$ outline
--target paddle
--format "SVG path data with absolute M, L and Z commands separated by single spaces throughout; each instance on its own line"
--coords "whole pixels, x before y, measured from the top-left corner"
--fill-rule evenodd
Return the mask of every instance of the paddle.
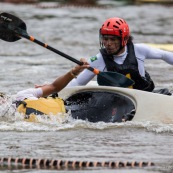
M 11 14 L 7 13 L 1 13 L 0 16 L 0 38 L 5 41 L 12 42 L 19 40 L 22 37 L 27 39 L 37 44 L 50 50 L 55 53 L 60 55 L 69 60 L 79 65 L 83 65 L 83 63 L 64 53 L 40 41 L 31 36 L 28 35 L 26 29 L 26 25 L 22 20 L 15 16 Z M 109 86 L 128 87 L 134 84 L 134 81 L 128 78 L 121 74 L 113 72 L 100 72 L 99 70 L 92 67 L 87 68 L 95 74 L 98 75 L 98 84 L 100 85 Z

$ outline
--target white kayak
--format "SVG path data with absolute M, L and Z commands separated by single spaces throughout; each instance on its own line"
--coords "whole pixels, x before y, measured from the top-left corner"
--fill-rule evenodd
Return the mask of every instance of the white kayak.
M 155 93 L 148 92 L 132 89 L 116 87 L 100 86 L 79 86 L 81 87 L 66 88 L 62 90 L 58 95 L 65 100 L 66 108 L 70 110 L 71 109 L 72 114 L 73 118 L 86 119 L 92 122 L 97 122 L 102 120 L 106 122 L 119 122 L 131 120 L 134 121 L 150 121 L 166 123 L 173 123 L 173 96 L 166 95 Z M 108 116 L 107 119 L 104 120 L 104 116 Z M 99 118 L 101 115 L 101 120 Z

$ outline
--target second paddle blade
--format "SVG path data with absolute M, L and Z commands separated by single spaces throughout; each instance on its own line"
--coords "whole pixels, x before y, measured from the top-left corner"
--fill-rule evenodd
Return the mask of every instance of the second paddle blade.
M 133 85 L 134 83 L 134 81 L 119 73 L 113 72 L 100 72 L 97 78 L 97 81 L 99 85 L 104 86 L 112 86 L 121 87 L 125 87 L 125 88 Z

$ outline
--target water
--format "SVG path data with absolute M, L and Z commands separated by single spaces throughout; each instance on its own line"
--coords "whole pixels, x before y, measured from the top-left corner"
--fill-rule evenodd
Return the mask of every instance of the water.
M 172 145 L 173 141 L 173 124 L 165 124 L 157 122 L 132 122 L 116 124 L 97 123 L 93 124 L 88 122 L 72 120 L 68 123 L 62 123 L 60 121 L 41 119 L 41 123 L 31 123 L 22 121 L 21 115 L 15 113 L 11 103 L 12 96 L 19 91 L 34 86 L 34 84 L 41 84 L 53 81 L 57 77 L 63 74 L 75 65 L 75 64 L 27 40 L 22 39 L 13 43 L 8 43 L 0 40 L 0 69 L 1 91 L 8 95 L 8 103 L 1 103 L 0 134 L 1 141 L 0 150 L 1 150 L 0 157 L 25 157 L 57 159 L 87 161 L 153 161 L 157 166 L 152 167 L 129 169 L 125 168 L 117 169 L 101 168 L 74 170 L 61 170 L 61 172 L 120 172 L 124 173 L 129 172 L 172 172 L 173 168 L 172 165 L 173 161 L 172 157 L 173 149 Z M 131 32 L 134 37 L 134 42 L 163 43 L 172 43 L 173 29 L 173 10 L 172 6 L 147 5 L 137 6 L 123 6 L 113 3 L 112 7 L 104 8 L 71 7 L 55 8 L 41 8 L 31 5 L 16 5 L 0 3 L 0 12 L 7 12 L 15 14 L 25 21 L 28 33 L 38 39 L 78 59 L 82 57 L 88 58 L 96 54 L 99 48 L 98 33 L 99 29 L 102 24 L 108 17 L 117 16 L 125 18 L 128 22 L 130 26 Z M 160 61 L 153 61 L 151 60 L 146 62 L 146 67 L 150 73 L 155 82 L 157 87 L 167 87 L 172 89 L 173 70 L 172 66 Z M 5 169 L 0 172 L 56 172 L 52 170 L 34 170 L 29 169 L 17 170 L 9 170 Z

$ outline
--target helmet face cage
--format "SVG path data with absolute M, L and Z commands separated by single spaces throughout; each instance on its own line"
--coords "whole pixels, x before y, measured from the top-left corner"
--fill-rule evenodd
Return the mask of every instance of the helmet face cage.
M 103 48 L 104 46 L 102 40 L 102 35 L 112 35 L 117 36 L 121 38 L 121 46 L 124 47 L 127 43 L 129 36 L 129 27 L 125 20 L 124 20 L 120 18 L 114 17 L 115 18 L 110 18 L 106 20 L 100 29 L 99 35 L 100 43 L 100 47 Z
M 101 48 L 105 48 L 104 44 L 103 43 L 103 39 L 104 35 L 103 34 L 102 35 L 100 31 L 99 36 L 100 46 Z M 114 34 L 115 39 L 116 37 L 120 42 L 121 43 L 121 39 L 122 41 L 121 37 L 115 36 Z M 121 48 L 122 46 L 120 43 Z

